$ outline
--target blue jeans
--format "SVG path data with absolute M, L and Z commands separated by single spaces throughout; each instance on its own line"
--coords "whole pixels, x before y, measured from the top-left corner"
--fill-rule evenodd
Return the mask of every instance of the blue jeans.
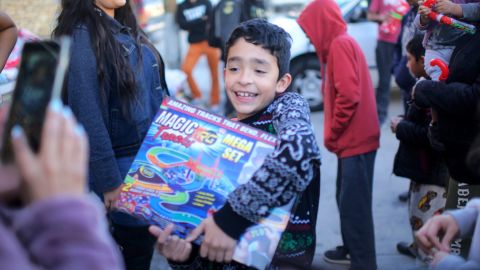
M 351 266 L 350 270 L 374 270 L 377 268 L 376 261 L 374 228 L 372 212 L 372 197 L 373 175 L 376 151 L 367 153 L 338 159 L 337 184 L 336 197 L 340 215 L 342 238 L 344 246 L 349 253 L 351 258 Z
M 377 112 L 379 120 L 380 126 L 384 123 L 387 117 L 388 112 L 388 108 L 390 97 L 390 93 L 392 72 L 391 69 L 392 69 L 393 57 L 395 48 L 395 44 L 382 41 L 378 41 L 376 49 L 376 60 L 379 79 L 378 84 L 376 91 L 376 96 Z
M 154 250 L 155 237 L 149 233 L 147 223 L 125 213 L 119 212 L 114 212 L 110 214 L 113 230 L 112 234 L 117 244 L 121 247 L 121 251 L 124 261 L 127 270 L 147 270 L 149 269 Z M 121 176 L 125 177 L 134 159 L 134 155 L 130 157 L 125 157 L 117 158 L 117 164 L 119 168 Z

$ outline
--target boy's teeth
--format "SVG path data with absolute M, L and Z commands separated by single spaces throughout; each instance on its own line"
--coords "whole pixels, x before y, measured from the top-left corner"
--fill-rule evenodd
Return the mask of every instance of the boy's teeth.
M 243 97 L 254 97 L 255 95 L 255 94 L 244 92 L 237 92 L 237 95 Z

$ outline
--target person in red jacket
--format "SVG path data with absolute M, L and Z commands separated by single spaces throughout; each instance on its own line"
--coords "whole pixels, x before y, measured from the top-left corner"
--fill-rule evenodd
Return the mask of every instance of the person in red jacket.
M 379 146 L 379 138 L 380 134 L 373 86 L 364 55 L 359 46 L 353 38 L 347 34 L 347 28 L 337 4 L 332 0 L 314 0 L 306 7 L 298 18 L 298 22 L 314 46 L 322 66 L 322 76 L 324 80 L 322 87 L 324 99 L 324 142 L 327 149 L 337 155 L 338 161 L 337 187 L 336 196 L 340 217 L 343 245 L 324 253 L 324 260 L 332 263 L 351 264 L 351 269 L 365 269 L 372 270 L 377 269 L 374 240 L 374 233 L 372 211 L 372 196 L 373 174 L 376 151 Z

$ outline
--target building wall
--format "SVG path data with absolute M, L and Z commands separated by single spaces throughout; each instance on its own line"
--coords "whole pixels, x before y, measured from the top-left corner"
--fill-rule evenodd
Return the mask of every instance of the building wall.
M 43 38 L 49 37 L 55 23 L 56 15 L 60 0 L 0 0 L 0 9 L 11 17 L 19 28 L 25 28 L 37 35 Z

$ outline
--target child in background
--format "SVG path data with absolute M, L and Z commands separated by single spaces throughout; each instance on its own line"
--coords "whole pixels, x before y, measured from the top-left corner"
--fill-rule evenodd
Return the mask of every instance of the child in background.
M 321 72 L 323 80 L 322 91 L 324 98 L 324 143 L 326 148 L 337 155 L 336 201 L 339 211 L 342 240 L 343 244 L 325 252 L 324 258 L 327 262 L 341 264 L 350 264 L 350 269 L 377 269 L 372 204 L 373 177 L 376 152 L 379 146 L 380 133 L 373 86 L 365 57 L 359 45 L 347 32 L 347 27 L 337 3 L 332 0 L 316 0 L 309 3 L 298 17 L 297 21 L 314 46 L 321 66 Z
M 394 166 L 393 171 L 395 175 L 410 179 L 409 215 L 411 227 L 413 235 L 431 216 L 442 213 L 446 202 L 446 192 L 445 187 L 449 177 L 448 170 L 443 159 L 440 154 L 431 147 L 428 138 L 428 127 L 431 120 L 430 109 L 426 108 L 422 109 L 409 102 L 409 107 L 404 119 L 400 117 L 391 119 L 391 129 L 400 142 L 399 147 L 394 160 Z M 407 51 L 407 66 L 412 75 L 416 78 L 428 77 L 424 68 L 424 58 L 425 50 L 422 45 L 423 35 L 416 35 L 413 39 L 409 41 L 406 47 Z M 405 242 L 401 242 L 397 244 L 397 249 L 400 253 L 414 258 L 418 256 L 422 261 L 425 257 L 418 253 L 416 242 L 409 244 Z
M 204 54 L 207 58 L 211 76 L 211 99 L 209 105 L 209 109 L 215 112 L 219 111 L 220 96 L 218 67 L 220 58 L 220 50 L 209 46 L 207 39 L 207 24 L 212 12 L 212 6 L 209 0 L 186 0 L 177 6 L 176 17 L 176 21 L 181 29 L 188 31 L 188 37 L 189 47 L 182 66 L 182 70 L 187 74 L 187 81 L 193 97 L 192 104 L 197 105 L 201 105 L 202 101 L 202 94 L 193 76 L 193 71 L 200 57 Z
M 424 1 L 419 1 L 419 8 L 415 23 L 418 29 L 427 31 L 424 39 L 423 44 L 426 49 L 425 54 L 425 68 L 426 72 L 432 80 L 438 81 L 442 71 L 437 67 L 433 67 L 429 64 L 431 60 L 437 58 L 441 60 L 448 65 L 450 60 L 451 55 L 456 44 L 467 33 L 458 29 L 452 27 L 448 25 L 432 21 L 428 18 L 428 14 L 432 11 L 430 8 L 423 5 Z M 448 14 L 461 19 L 464 21 L 470 21 L 474 22 L 480 20 L 480 2 L 477 0 L 456 0 L 452 2 L 448 0 L 438 0 L 434 8 L 435 11 L 444 14 Z
M 452 27 L 448 25 L 439 23 L 436 21 L 432 21 L 428 18 L 428 14 L 433 11 L 430 8 L 423 5 L 424 1 L 419 1 L 419 8 L 415 23 L 418 29 L 427 31 L 423 43 L 424 47 L 426 48 L 424 65 L 426 72 L 431 79 L 438 82 L 443 70 L 436 66 L 431 66 L 430 62 L 434 59 L 439 59 L 448 66 L 453 51 L 456 45 L 467 33 L 458 29 Z M 438 0 L 433 9 L 439 13 L 451 15 L 464 21 L 480 21 L 480 2 L 477 0 L 455 0 L 452 2 L 448 0 Z M 432 109 L 432 121 L 429 130 L 429 138 L 433 147 L 439 151 L 444 151 L 444 144 L 439 140 L 438 135 L 437 118 L 436 111 Z
M 295 199 L 294 210 L 271 263 L 268 269 L 286 269 L 293 267 L 297 269 L 310 269 L 316 245 L 316 225 L 319 197 L 320 173 L 320 153 L 311 123 L 308 103 L 297 93 L 285 92 L 291 81 L 289 66 L 291 39 L 283 29 L 260 19 L 253 19 L 239 25 L 232 33 L 226 47 L 226 61 L 225 76 L 226 92 L 236 111 L 239 121 L 271 133 L 277 134 L 279 141 L 273 153 L 266 158 L 262 166 L 247 183 L 240 186 L 230 194 L 225 206 L 195 229 L 186 240 L 168 236 L 173 228 L 169 227 L 164 231 L 152 225 L 151 232 L 158 237 L 158 248 L 160 253 L 170 259 L 184 262 L 171 264 L 173 268 L 188 269 L 238 269 L 246 269 L 246 266 L 231 261 L 234 248 L 242 233 L 249 227 L 268 215 L 271 208 L 284 205 Z M 201 248 L 189 243 L 203 233 L 205 234 Z

